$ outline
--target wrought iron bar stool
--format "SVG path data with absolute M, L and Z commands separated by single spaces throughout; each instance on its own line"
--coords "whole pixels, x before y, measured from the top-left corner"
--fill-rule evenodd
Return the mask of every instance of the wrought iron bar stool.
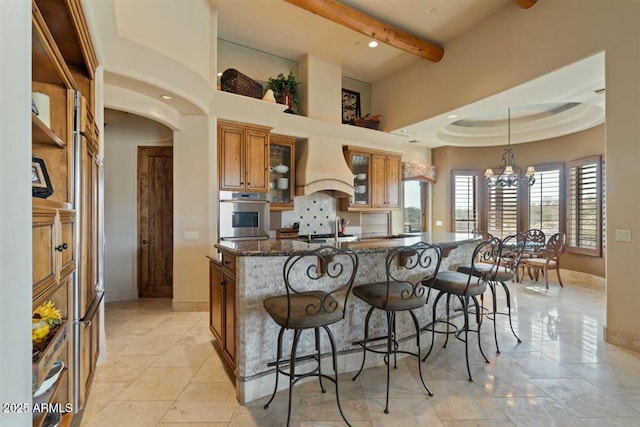
M 426 302 L 426 288 L 433 280 L 439 268 L 442 257 L 442 250 L 440 246 L 420 242 L 413 245 L 395 248 L 389 251 L 386 257 L 385 266 L 387 276 L 385 281 L 360 285 L 353 288 L 353 294 L 360 299 L 371 306 L 365 317 L 365 325 L 364 340 L 352 343 L 363 347 L 363 357 L 361 367 L 353 378 L 354 382 L 364 369 L 367 351 L 385 355 L 384 359 L 387 366 L 385 413 L 389 413 L 389 390 L 391 357 L 395 368 L 397 368 L 397 353 L 417 356 L 419 372 L 421 383 L 431 397 L 432 393 L 425 383 L 423 378 L 420 360 L 420 327 L 416 316 L 412 310 L 423 308 Z M 396 328 L 396 312 L 408 311 L 415 325 L 417 352 L 413 352 L 400 349 Z M 386 315 L 387 325 L 387 335 L 373 338 L 369 338 L 369 322 L 372 314 L 376 309 L 384 311 Z M 386 340 L 386 348 L 375 348 L 373 342 Z
M 482 320 L 482 308 L 478 301 L 477 297 L 483 294 L 487 288 L 490 277 L 498 266 L 494 261 L 498 255 L 500 247 L 500 240 L 495 238 L 478 243 L 474 250 L 471 260 L 471 271 L 479 271 L 478 263 L 489 265 L 489 269 L 483 274 L 476 275 L 457 271 L 440 271 L 429 285 L 429 295 L 433 289 L 438 292 L 432 304 L 432 322 L 420 330 L 432 332 L 431 344 L 427 353 L 423 359 L 424 362 L 432 352 L 435 341 L 435 334 L 446 334 L 446 339 L 443 348 L 447 345 L 449 337 L 452 334 L 458 339 L 465 343 L 465 353 L 467 370 L 469 377 L 469 381 L 473 381 L 469 365 L 468 336 L 469 331 L 477 333 L 479 350 L 486 363 L 490 363 L 482 349 L 480 335 Z M 450 301 L 452 296 L 459 300 L 464 319 L 464 325 L 461 330 L 451 322 L 450 309 Z M 437 319 L 437 305 L 443 297 L 446 302 L 446 320 Z M 469 321 L 469 314 L 475 314 L 477 329 L 471 331 Z M 471 299 L 475 306 L 475 312 L 468 311 Z M 446 324 L 446 330 L 438 330 L 438 324 Z M 461 338 L 462 332 L 464 332 L 464 338 Z
M 289 376 L 289 391 L 287 427 L 290 421 L 293 385 L 300 380 L 312 376 L 318 376 L 321 392 L 326 393 L 322 379 L 328 379 L 335 384 L 336 398 L 339 411 L 345 422 L 350 425 L 343 412 L 340 403 L 338 381 L 336 344 L 329 326 L 343 320 L 345 316 L 347 300 L 351 291 L 358 266 L 358 256 L 353 250 L 323 246 L 315 250 L 298 253 L 288 257 L 283 266 L 283 276 L 286 294 L 267 298 L 263 303 L 265 310 L 280 327 L 278 337 L 276 361 L 268 365 L 276 367 L 276 376 L 274 390 L 270 400 L 263 406 L 266 410 L 274 398 L 278 388 L 278 379 L 280 374 Z M 321 362 L 320 328 L 325 331 L 330 341 L 334 375 L 330 376 L 322 373 Z M 315 348 L 310 355 L 298 356 L 297 352 L 302 331 L 313 329 L 315 334 Z M 294 330 L 290 359 L 283 359 L 282 346 L 284 332 L 289 329 Z M 302 373 L 296 372 L 296 363 L 312 359 L 317 363 L 312 369 Z
M 494 322 L 494 338 L 496 346 L 496 353 L 500 353 L 497 335 L 497 315 L 504 315 L 508 316 L 510 328 L 518 343 L 522 342 L 516 333 L 513 326 L 511 312 L 512 303 L 510 290 L 507 284 L 509 280 L 513 281 L 517 280 L 519 266 L 522 259 L 526 243 L 526 233 L 519 233 L 515 235 L 508 236 L 501 241 L 498 247 L 498 250 L 491 260 L 487 260 L 479 259 L 474 266 L 466 265 L 458 267 L 457 271 L 463 273 L 478 276 L 485 275 L 492 295 L 492 311 L 483 313 Z M 504 289 L 507 308 L 507 312 L 502 312 L 497 310 L 497 293 L 496 288 L 499 283 Z

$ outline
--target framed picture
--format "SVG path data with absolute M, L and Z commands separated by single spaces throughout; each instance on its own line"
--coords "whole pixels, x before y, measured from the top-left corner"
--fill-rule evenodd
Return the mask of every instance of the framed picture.
M 45 165 L 44 160 L 39 158 L 33 157 L 32 160 L 32 197 L 47 198 L 54 192 Z
M 352 124 L 354 119 L 361 117 L 360 94 L 361 93 L 342 88 L 342 123 L 347 124 Z

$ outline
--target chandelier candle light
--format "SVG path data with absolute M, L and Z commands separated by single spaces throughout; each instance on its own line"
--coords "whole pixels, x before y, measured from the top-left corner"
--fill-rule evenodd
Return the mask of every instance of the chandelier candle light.
M 508 108 L 508 144 L 503 153 L 501 159 L 501 164 L 499 172 L 497 176 L 493 174 L 493 169 L 489 168 L 485 170 L 485 175 L 487 187 L 492 188 L 497 186 L 504 187 L 509 187 L 516 186 L 522 183 L 531 186 L 535 183 L 535 170 L 533 166 L 529 166 L 524 177 L 520 178 L 514 170 L 515 165 L 514 158 L 510 142 L 511 125 L 510 120 L 510 108 Z

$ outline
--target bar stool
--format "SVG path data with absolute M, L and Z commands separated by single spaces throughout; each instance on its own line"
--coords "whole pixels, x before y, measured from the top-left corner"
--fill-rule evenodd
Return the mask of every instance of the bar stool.
M 500 246 L 500 240 L 496 238 L 480 242 L 474 250 L 471 260 L 471 271 L 479 272 L 481 268 L 486 268 L 484 273 L 477 275 L 455 271 L 440 271 L 429 285 L 430 289 L 439 291 L 432 305 L 432 322 L 420 330 L 432 332 L 432 339 L 430 347 L 423 360 L 424 362 L 432 352 L 436 333 L 447 335 L 443 347 L 447 345 L 450 334 L 454 334 L 455 337 L 465 343 L 465 351 L 467 370 L 469 377 L 469 381 L 473 381 L 469 366 L 468 339 L 468 331 L 477 332 L 479 350 L 486 363 L 490 363 L 482 350 L 480 334 L 482 320 L 482 309 L 478 301 L 477 297 L 485 292 L 490 277 L 498 266 L 495 262 Z M 464 327 L 460 329 L 450 321 L 450 300 L 452 296 L 456 297 L 460 303 L 464 319 Z M 442 297 L 446 297 L 446 320 L 437 319 L 437 306 Z M 471 331 L 469 321 L 469 314 L 476 314 L 477 329 Z M 469 300 L 472 300 L 475 306 L 475 313 L 469 311 Z M 446 331 L 437 330 L 437 326 L 441 323 L 446 325 Z M 464 338 L 459 337 L 464 331 Z
M 420 327 L 416 316 L 412 310 L 424 307 L 426 300 L 425 286 L 429 286 L 438 271 L 442 257 L 442 250 L 440 246 L 419 242 L 413 245 L 395 248 L 389 251 L 386 257 L 385 267 L 387 276 L 385 281 L 360 285 L 353 288 L 353 294 L 360 299 L 371 306 L 366 315 L 365 324 L 364 340 L 352 343 L 363 347 L 363 357 L 361 367 L 353 378 L 354 382 L 364 369 L 367 351 L 385 355 L 384 359 L 387 366 L 386 403 L 384 412 L 389 414 L 389 390 L 391 357 L 393 357 L 394 369 L 398 367 L 396 357 L 398 353 L 417 356 L 420 379 L 429 396 L 433 395 L 423 380 L 420 359 Z M 398 337 L 396 331 L 396 312 L 408 311 L 415 325 L 417 352 L 413 352 L 400 349 Z M 369 322 L 374 309 L 385 311 L 387 323 L 387 335 L 373 338 L 368 337 Z M 386 349 L 380 349 L 370 346 L 372 342 L 386 340 Z
M 504 315 L 508 316 L 509 324 L 512 332 L 518 343 L 522 342 L 514 330 L 512 322 L 511 309 L 512 304 L 510 291 L 507 282 L 517 280 L 519 266 L 522 259 L 526 243 L 526 233 L 516 233 L 518 234 L 508 236 L 500 242 L 497 252 L 493 255 L 493 259 L 484 260 L 480 259 L 472 269 L 472 265 L 466 265 L 458 267 L 457 271 L 463 273 L 478 276 L 485 275 L 492 295 L 492 306 L 493 310 L 485 315 L 490 314 L 489 319 L 494 322 L 494 338 L 496 346 L 496 353 L 500 353 L 497 335 L 497 328 L 496 323 L 497 315 Z M 507 312 L 502 312 L 497 310 L 497 292 L 496 288 L 499 283 L 504 290 L 507 307 Z
M 345 422 L 350 425 L 343 412 L 340 403 L 338 386 L 337 359 L 335 340 L 328 326 L 336 323 L 344 319 L 348 299 L 358 267 L 358 257 L 354 251 L 347 249 L 343 250 L 329 246 L 323 246 L 315 250 L 300 252 L 288 257 L 283 266 L 283 276 L 286 294 L 267 298 L 263 303 L 265 310 L 280 327 L 278 337 L 276 361 L 268 365 L 276 367 L 276 379 L 273 393 L 270 399 L 263 407 L 267 409 L 277 393 L 279 374 L 289 376 L 289 391 L 287 427 L 290 421 L 293 385 L 300 380 L 312 376 L 318 376 L 321 392 L 326 392 L 322 382 L 323 377 L 335 383 L 336 398 L 339 411 Z M 325 331 L 330 341 L 334 376 L 323 374 L 321 367 L 320 327 Z M 301 332 L 313 328 L 315 335 L 315 349 L 312 354 L 301 356 L 297 355 Z M 284 332 L 290 328 L 294 331 L 292 345 L 289 359 L 282 359 L 282 344 Z M 304 360 L 314 360 L 317 364 L 312 370 L 302 373 L 296 373 L 296 364 Z

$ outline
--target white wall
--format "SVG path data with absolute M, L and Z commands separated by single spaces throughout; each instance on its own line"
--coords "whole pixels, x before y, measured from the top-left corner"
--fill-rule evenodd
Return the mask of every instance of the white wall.
M 27 0 L 0 0 L 0 56 L 2 63 L 0 70 L 0 158 L 0 243 L 0 347 L 0 403 L 28 404 L 32 400 L 31 379 L 31 342 L 30 338 L 32 274 L 31 211 L 30 173 L 31 165 L 31 120 L 30 116 L 31 80 L 31 2 Z M 3 427 L 21 427 L 31 424 L 31 414 L 27 412 L 7 411 L 1 410 L 0 423 Z
M 212 244 L 216 238 L 214 231 L 216 227 L 216 207 L 217 179 L 212 179 L 217 162 L 216 151 L 216 121 L 208 116 L 184 116 L 184 129 L 174 133 L 174 223 L 173 306 L 174 310 L 208 310 L 209 292 L 209 269 L 206 257 L 210 252 Z M 198 233 L 198 240 L 188 241 L 183 238 L 185 231 L 194 231 Z
M 105 210 L 105 302 L 137 298 L 137 207 L 137 147 L 149 145 L 171 145 L 173 136 L 170 129 L 156 122 L 129 113 L 120 121 L 108 125 L 104 128 Z
M 261 82 L 265 88 L 264 82 L 268 82 L 269 77 L 275 78 L 280 72 L 286 76 L 292 71 L 295 76 L 298 76 L 298 66 L 297 62 L 273 55 L 218 38 L 217 45 L 217 67 L 216 71 L 221 73 L 229 68 L 233 68 L 253 79 Z
M 209 14 L 210 8 L 206 0 L 114 0 L 118 31 L 122 36 L 143 45 L 156 50 L 194 71 L 205 78 L 209 78 L 209 32 Z
M 636 186 L 640 179 L 640 140 L 640 110 L 636 102 L 640 97 L 640 50 L 638 46 L 640 30 L 636 20 L 640 14 L 640 1 L 563 0 L 559 1 L 540 1 L 532 8 L 523 10 L 513 3 L 446 45 L 443 60 L 437 64 L 419 61 L 375 85 L 373 89 L 373 108 L 391 121 L 387 126 L 395 128 L 443 113 L 523 83 L 599 52 L 605 51 L 606 97 L 606 143 L 605 152 L 608 164 L 606 184 L 607 248 L 606 272 L 607 282 L 607 308 L 606 339 L 614 343 L 640 350 L 640 318 L 637 314 L 637 303 L 640 299 L 636 268 L 640 252 L 640 199 L 628 196 L 637 194 Z M 632 230 L 633 242 L 615 242 L 615 229 Z

